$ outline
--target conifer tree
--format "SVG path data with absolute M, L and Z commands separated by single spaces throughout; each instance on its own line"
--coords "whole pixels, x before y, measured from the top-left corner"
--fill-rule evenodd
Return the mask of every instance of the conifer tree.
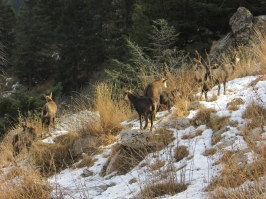
M 16 39 L 15 63 L 14 64 L 16 74 L 21 84 L 27 85 L 29 90 L 38 83 L 44 80 L 50 76 L 51 70 L 51 52 L 49 52 L 50 42 L 51 35 L 46 26 L 47 22 L 45 17 L 44 17 L 38 13 L 38 0 L 25 0 L 25 7 L 22 8 L 18 17 L 18 21 Z
M 3 11 L 1 36 L 1 41 L 2 43 L 5 47 L 6 59 L 8 60 L 5 64 L 3 69 L 6 70 L 11 71 L 12 63 L 13 52 L 15 43 L 15 34 L 16 18 L 16 14 L 14 9 L 10 0 L 9 0 Z
M 60 58 L 57 65 L 56 74 L 56 82 L 62 82 L 63 88 L 63 92 L 66 93 L 79 90 L 88 80 L 90 76 L 96 68 L 99 61 L 103 60 L 105 56 L 103 52 L 104 52 L 102 40 L 102 32 L 101 15 L 97 11 L 101 8 L 96 6 L 98 1 L 92 0 L 89 1 L 85 0 L 65 0 L 64 5 L 62 9 L 62 13 L 57 30 L 58 39 L 58 45 Z

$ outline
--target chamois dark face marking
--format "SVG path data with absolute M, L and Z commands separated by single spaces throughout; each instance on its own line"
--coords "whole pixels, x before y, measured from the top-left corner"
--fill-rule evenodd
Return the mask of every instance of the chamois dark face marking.
M 138 97 L 131 92 L 130 91 L 126 91 L 124 95 L 124 99 L 129 99 L 132 104 L 133 104 L 134 108 L 138 113 L 140 122 L 140 129 L 142 129 L 142 118 L 146 119 L 145 120 L 145 124 L 144 129 L 146 129 L 148 124 L 148 119 L 150 119 L 151 123 L 150 131 L 152 130 L 153 124 L 153 116 L 154 118 L 156 113 L 155 110 L 156 102 L 151 98 L 143 96 Z
M 44 130 L 44 126 L 47 126 L 47 128 L 50 136 L 51 134 L 49 126 L 53 123 L 54 128 L 55 126 L 55 115 L 57 110 L 57 106 L 55 102 L 52 99 L 52 91 L 49 96 L 44 95 L 45 99 L 46 99 L 46 103 L 43 107 L 41 112 L 42 128 L 42 137 L 44 136 L 43 132 Z

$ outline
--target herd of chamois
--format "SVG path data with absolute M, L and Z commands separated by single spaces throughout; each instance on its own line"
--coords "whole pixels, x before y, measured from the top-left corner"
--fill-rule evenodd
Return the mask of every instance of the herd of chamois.
M 166 106 L 170 113 L 170 108 L 174 106 L 176 97 L 177 89 L 170 92 L 166 91 L 167 85 L 167 78 L 160 78 L 148 84 L 144 90 L 143 96 L 139 96 L 128 90 L 125 93 L 124 98 L 130 100 L 134 108 L 137 112 L 139 117 L 140 125 L 140 129 L 142 129 L 142 121 L 144 117 L 145 122 L 144 129 L 146 129 L 148 125 L 148 119 L 151 122 L 150 131 L 152 131 L 153 123 L 156 119 L 156 113 L 160 110 L 161 106 Z M 224 94 L 226 94 L 226 83 L 229 77 L 233 74 L 236 69 L 236 66 L 240 59 L 238 58 L 234 58 L 234 61 L 226 64 L 221 64 L 215 67 L 211 68 L 204 64 L 199 60 L 195 59 L 192 68 L 196 82 L 200 85 L 201 89 L 201 93 L 200 98 L 202 98 L 202 94 L 205 93 L 205 100 L 207 100 L 207 93 L 213 86 L 218 85 L 218 95 L 220 95 L 220 84 L 223 83 L 224 89 Z M 33 141 L 37 139 L 37 134 L 35 128 L 29 127 L 22 125 L 23 131 L 19 134 L 14 135 L 12 140 L 13 150 L 13 155 L 16 156 L 21 150 L 25 145 L 28 150 L 31 146 Z M 44 135 L 43 132 L 46 125 L 49 135 L 51 135 L 50 127 L 52 124 L 55 128 L 55 118 L 57 110 L 57 106 L 52 97 L 52 91 L 49 96 L 44 95 L 46 102 L 41 111 L 42 132 L 41 136 L 43 139 Z

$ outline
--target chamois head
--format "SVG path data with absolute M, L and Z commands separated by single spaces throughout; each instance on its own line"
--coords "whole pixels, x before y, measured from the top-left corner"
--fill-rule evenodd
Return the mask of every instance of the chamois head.
M 44 98 L 45 96 L 46 102 L 54 101 L 52 99 L 52 93 L 51 91 L 50 95 L 47 95 L 43 94 Z
M 193 59 L 194 63 L 192 67 L 193 71 L 202 70 L 200 69 L 205 69 L 205 67 L 200 60 L 199 60 L 195 58 Z

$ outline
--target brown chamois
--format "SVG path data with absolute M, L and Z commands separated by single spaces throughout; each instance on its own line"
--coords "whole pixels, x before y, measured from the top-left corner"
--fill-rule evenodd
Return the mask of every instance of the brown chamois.
M 234 62 L 226 63 L 222 64 L 216 68 L 212 69 L 210 69 L 210 77 L 206 83 L 207 85 L 208 81 L 211 81 L 213 85 L 218 85 L 218 92 L 217 94 L 219 97 L 220 93 L 220 84 L 223 83 L 224 91 L 224 95 L 226 95 L 226 82 L 227 82 L 229 77 L 232 76 L 236 69 L 236 66 L 240 59 L 238 58 L 234 58 Z M 207 91 L 205 97 L 207 100 Z
M 55 115 L 57 110 L 57 106 L 55 102 L 52 99 L 52 91 L 49 96 L 44 95 L 45 99 L 46 99 L 46 103 L 43 107 L 41 112 L 42 128 L 42 138 L 43 136 L 44 125 L 46 125 L 48 130 L 49 135 L 51 136 L 50 128 L 49 128 L 52 122 L 55 129 Z
M 233 74 L 236 69 L 236 66 L 240 59 L 238 58 L 234 58 L 234 64 L 233 62 L 222 64 L 214 68 L 208 69 L 199 61 L 196 60 L 196 64 L 193 67 L 193 68 L 195 72 L 195 78 L 198 83 L 201 83 L 202 90 L 201 92 L 200 99 L 202 99 L 202 95 L 204 92 L 205 96 L 205 100 L 207 101 L 207 93 L 210 89 L 216 85 L 218 85 L 218 90 L 217 94 L 219 97 L 220 93 L 220 84 L 223 83 L 224 91 L 224 96 L 226 93 L 226 81 L 227 83 L 229 77 Z
M 166 83 L 167 79 L 166 78 L 163 78 L 156 80 L 153 82 L 147 85 L 147 86 L 144 91 L 144 96 L 152 98 L 155 102 L 156 104 L 156 108 L 155 112 L 157 112 L 160 104 L 160 95 L 164 89 L 165 88 L 167 88 L 167 84 Z M 156 120 L 156 118 L 155 117 L 152 119 Z M 155 114 L 153 115 L 155 116 Z
M 37 134 L 35 128 L 31 127 L 27 127 L 26 125 L 22 125 L 23 129 L 23 131 L 19 134 L 15 134 L 13 137 L 12 143 L 13 147 L 13 155 L 14 157 L 20 153 L 23 149 L 26 146 L 28 153 L 31 146 L 32 146 L 32 142 L 36 140 L 37 136 Z
M 126 91 L 125 94 L 125 100 L 130 100 L 130 101 L 133 105 L 135 109 L 138 113 L 140 122 L 140 129 L 142 129 L 142 118 L 143 116 L 145 120 L 145 124 L 144 129 L 146 129 L 148 124 L 148 119 L 150 119 L 151 123 L 150 131 L 152 131 L 153 123 L 153 118 L 155 118 L 156 103 L 155 102 L 152 98 L 143 96 L 138 97 L 131 92 L 130 91 Z
M 159 112 L 159 110 L 163 110 L 164 105 L 165 106 L 170 114 L 171 110 L 171 106 L 172 107 L 175 105 L 176 101 L 176 97 L 180 95 L 180 91 L 179 93 L 178 89 L 175 89 L 171 91 L 165 91 L 167 90 L 162 91 L 162 93 L 160 95 L 160 104 L 158 110 Z
M 207 80 L 209 77 L 209 73 L 210 73 L 207 67 L 205 67 L 205 65 L 201 63 L 201 61 L 194 58 L 193 61 L 195 62 L 193 66 L 192 67 L 193 72 L 194 70 L 195 80 L 199 85 L 201 89 L 201 93 L 200 98 L 201 100 L 202 98 L 203 93 L 207 92 L 206 85 L 203 84 L 207 81 Z M 205 96 L 207 95 L 206 93 Z

